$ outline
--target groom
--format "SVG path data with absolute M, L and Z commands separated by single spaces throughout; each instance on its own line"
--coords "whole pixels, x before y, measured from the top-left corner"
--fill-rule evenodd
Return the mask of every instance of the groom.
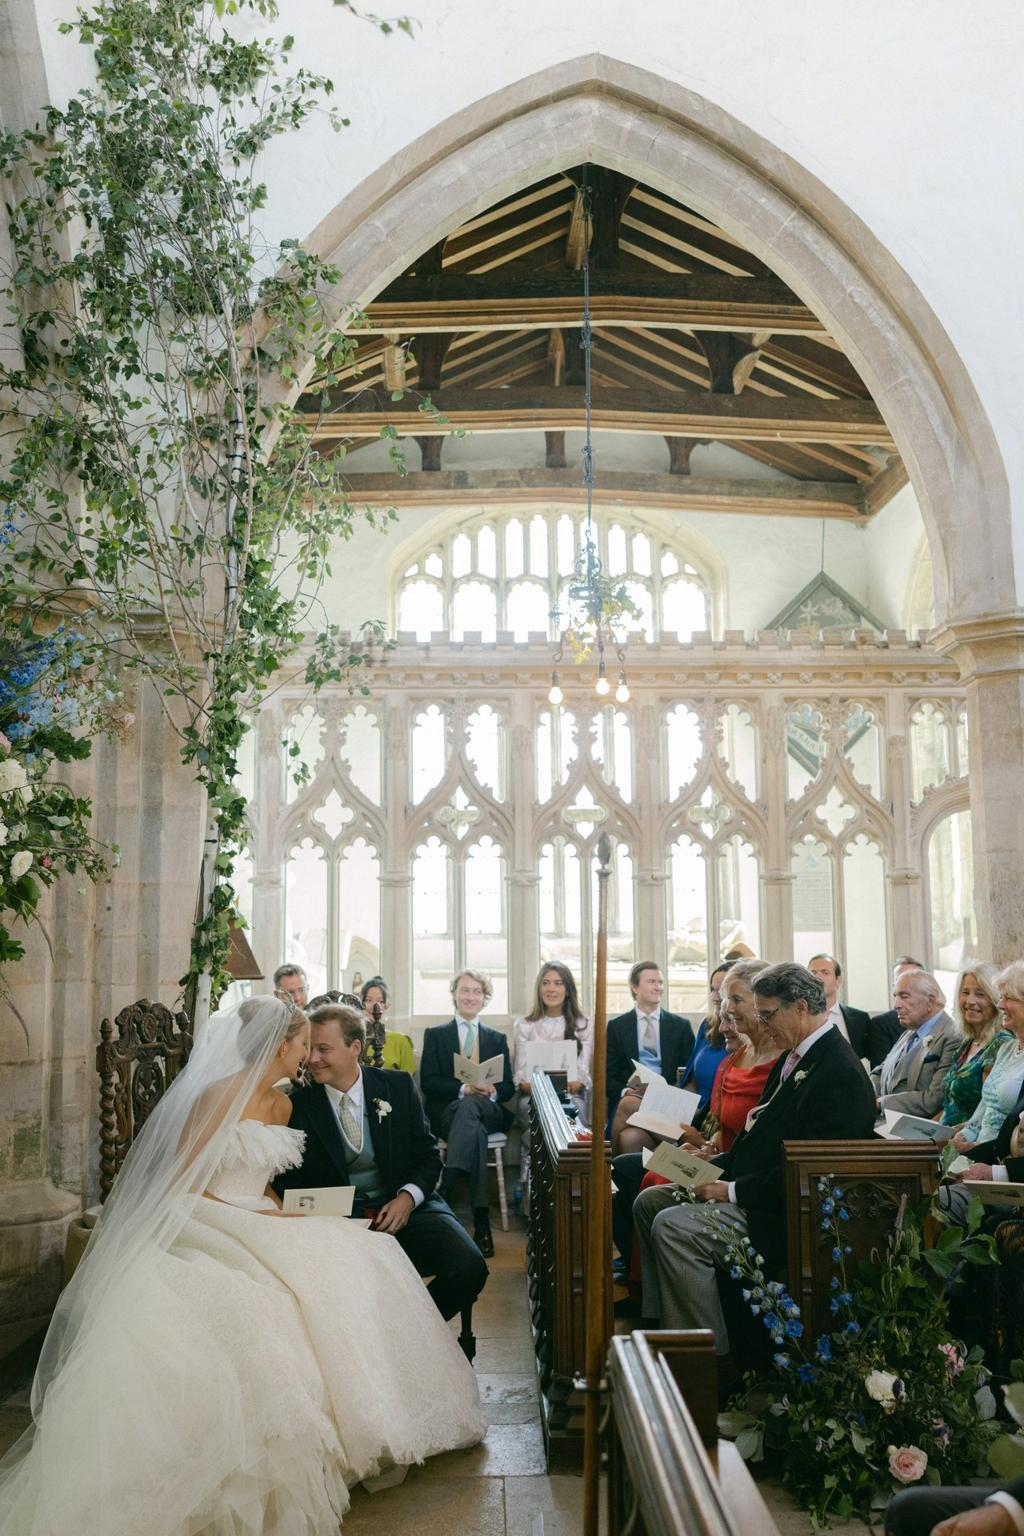
M 428 1291 L 446 1321 L 473 1303 L 489 1275 L 484 1259 L 445 1201 L 434 1193 L 442 1165 L 438 1147 L 429 1129 L 412 1079 L 407 1073 L 362 1066 L 361 1058 L 365 1045 L 365 1026 L 360 1014 L 341 1004 L 326 1004 L 310 1011 L 311 1039 L 309 1070 L 315 1083 L 293 1092 L 290 1126 L 307 1134 L 302 1165 L 278 1175 L 273 1185 L 280 1195 L 287 1188 L 355 1185 L 354 1214 L 374 1210 L 373 1230 L 393 1234 L 421 1276 L 433 1276 Z

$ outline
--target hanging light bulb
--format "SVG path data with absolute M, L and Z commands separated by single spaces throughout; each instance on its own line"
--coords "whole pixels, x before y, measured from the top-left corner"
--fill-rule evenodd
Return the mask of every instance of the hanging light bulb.
M 563 699 L 563 692 L 559 685 L 557 671 L 553 671 L 551 675 L 551 686 L 549 690 L 548 697 L 549 702 L 553 705 L 558 705 L 562 703 Z
M 615 692 L 615 698 L 617 702 L 623 704 L 629 701 L 630 697 L 630 691 L 625 679 L 624 673 L 620 671 L 618 685 Z
M 610 691 L 610 685 L 606 673 L 605 663 L 602 657 L 600 662 L 597 680 L 595 686 L 596 693 L 602 697 L 607 695 Z

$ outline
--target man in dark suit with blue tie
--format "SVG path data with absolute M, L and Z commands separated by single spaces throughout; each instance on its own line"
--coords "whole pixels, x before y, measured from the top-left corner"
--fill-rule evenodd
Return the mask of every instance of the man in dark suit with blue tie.
M 487 1136 L 508 1130 L 512 1116 L 505 1106 L 515 1092 L 506 1035 L 481 1024 L 479 1014 L 492 993 L 487 977 L 468 969 L 455 977 L 451 986 L 456 1015 L 449 1023 L 425 1029 L 419 1079 L 430 1123 L 436 1135 L 447 1143 L 441 1193 L 449 1198 L 461 1173 L 468 1179 L 474 1212 L 474 1240 L 484 1257 L 492 1257 L 494 1250 L 490 1221 L 487 1157 Z M 503 1057 L 502 1075 L 495 1085 L 478 1087 L 462 1082 L 454 1073 L 454 1057 L 459 1054 L 478 1064 L 499 1056 Z
M 629 975 L 629 986 L 634 999 L 634 1008 L 610 1020 L 607 1029 L 607 1094 L 609 1115 L 613 1115 L 626 1084 L 634 1073 L 634 1061 L 638 1060 L 660 1074 L 670 1085 L 676 1086 L 677 1070 L 688 1061 L 694 1045 L 694 1034 L 689 1018 L 664 1010 L 660 1004 L 665 982 L 656 961 L 646 960 L 633 965 Z
M 291 1127 L 306 1133 L 302 1164 L 277 1176 L 274 1189 L 355 1186 L 354 1215 L 374 1210 L 373 1229 L 393 1235 L 421 1275 L 433 1277 L 427 1289 L 443 1317 L 451 1318 L 472 1304 L 488 1277 L 483 1257 L 444 1200 L 434 1192 L 442 1166 L 439 1149 L 426 1121 L 413 1079 L 406 1073 L 361 1065 L 366 1031 L 362 1016 L 346 1006 L 332 1003 L 312 1010 L 309 1070 L 315 1082 L 292 1093 Z

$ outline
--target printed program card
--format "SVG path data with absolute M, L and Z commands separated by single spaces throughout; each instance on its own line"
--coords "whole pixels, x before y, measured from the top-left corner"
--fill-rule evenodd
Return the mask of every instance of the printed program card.
M 628 1118 L 628 1124 L 672 1140 L 678 1139 L 682 1125 L 691 1125 L 700 1103 L 700 1096 L 696 1093 L 672 1087 L 659 1078 L 647 1085 L 640 1107 Z

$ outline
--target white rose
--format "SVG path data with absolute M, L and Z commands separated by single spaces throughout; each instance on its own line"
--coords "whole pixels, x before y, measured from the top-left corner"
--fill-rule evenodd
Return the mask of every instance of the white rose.
M 2 847 L 8 840 L 9 833 L 6 824 L 0 819 L 0 847 Z
M 6 794 L 16 790 L 24 790 L 27 783 L 27 775 L 24 766 L 17 760 L 13 758 L 5 758 L 0 764 L 0 794 Z
M 17 880 L 27 873 L 33 862 L 33 856 L 31 852 L 22 850 L 13 855 L 10 868 L 12 880 Z
M 869 1396 L 874 1400 L 880 1403 L 887 1411 L 895 1407 L 896 1398 L 894 1389 L 898 1378 L 895 1374 L 873 1370 L 865 1376 L 865 1386 Z

